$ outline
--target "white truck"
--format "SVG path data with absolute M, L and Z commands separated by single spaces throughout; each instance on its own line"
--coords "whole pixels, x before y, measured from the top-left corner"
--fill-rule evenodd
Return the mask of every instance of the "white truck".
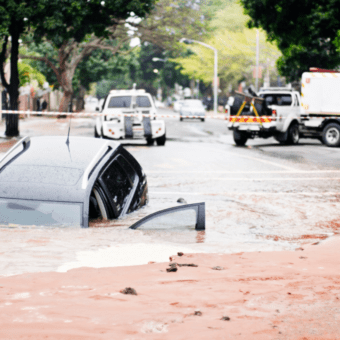
M 157 111 L 153 100 L 150 94 L 145 92 L 145 90 L 136 90 L 135 88 L 131 90 L 112 90 L 106 97 L 101 107 L 96 110 L 104 114 L 96 118 L 96 122 L 94 134 L 96 138 L 127 139 L 146 139 L 148 145 L 153 145 L 155 141 L 160 146 L 165 145 L 166 137 L 165 122 L 156 118 Z
M 236 145 L 243 146 L 249 138 L 256 138 L 254 137 L 266 138 L 273 137 L 282 144 L 297 144 L 300 137 L 299 130 L 299 126 L 301 122 L 300 115 L 300 94 L 292 89 L 286 88 L 261 88 L 256 98 L 242 93 L 236 92 L 233 104 L 226 107 L 228 129 L 233 131 L 233 135 Z
M 306 137 L 318 139 L 329 147 L 340 147 L 340 71 L 325 70 L 311 67 L 310 72 L 303 72 L 301 84 L 301 118 L 302 122 L 301 129 L 301 133 Z

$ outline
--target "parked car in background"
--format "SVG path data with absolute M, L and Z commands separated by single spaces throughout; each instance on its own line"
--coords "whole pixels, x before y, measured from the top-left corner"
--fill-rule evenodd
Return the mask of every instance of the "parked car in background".
M 141 89 L 133 89 L 129 90 L 112 90 L 105 99 L 101 111 L 104 115 L 96 118 L 96 124 L 94 134 L 96 138 L 105 137 L 113 139 L 146 139 L 148 145 L 153 145 L 155 141 L 160 146 L 164 146 L 166 142 L 166 137 L 165 124 L 164 120 L 156 119 L 157 110 L 154 102 L 150 94 Z
M 178 100 L 174 102 L 173 109 L 175 112 L 180 112 L 180 109 L 184 102 L 184 100 Z
M 63 137 L 25 137 L 10 149 L 0 161 L 0 226 L 14 226 L 18 225 L 51 227 L 55 226 L 74 227 L 78 226 L 87 227 L 91 221 L 100 219 L 107 220 L 116 219 L 139 209 L 148 203 L 148 191 L 147 178 L 137 160 L 117 142 L 83 137 L 71 137 L 67 139 Z M 205 207 L 203 203 L 183 205 L 160 211 L 145 217 L 130 228 L 140 228 L 151 229 L 177 227 L 190 227 L 200 230 L 205 229 Z
M 97 107 L 98 107 L 99 101 L 96 97 L 89 96 L 85 101 L 85 106 L 84 108 L 85 112 L 95 112 Z
M 99 101 L 97 107 L 96 105 L 96 110 L 97 112 L 101 112 L 102 110 L 103 105 L 105 100 L 105 98 L 101 98 Z
M 205 120 L 205 114 L 206 112 L 204 107 L 201 101 L 193 99 L 183 100 L 183 104 L 180 109 L 180 121 L 183 121 L 183 119 L 200 119 L 203 123 Z

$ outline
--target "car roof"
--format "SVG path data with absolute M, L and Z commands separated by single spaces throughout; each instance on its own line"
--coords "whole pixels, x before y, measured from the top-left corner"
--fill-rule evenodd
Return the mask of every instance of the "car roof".
M 66 144 L 66 136 L 60 137 L 40 137 L 26 138 L 27 146 L 24 150 L 13 157 L 14 151 L 6 154 L 8 160 L 4 159 L 0 161 L 0 197 L 5 198 L 29 199 L 40 200 L 63 201 L 82 202 L 84 198 L 84 193 L 90 173 L 105 154 L 111 150 L 115 151 L 120 145 L 119 143 L 105 140 L 85 137 L 69 137 L 69 144 Z M 20 145 L 21 141 L 16 145 Z

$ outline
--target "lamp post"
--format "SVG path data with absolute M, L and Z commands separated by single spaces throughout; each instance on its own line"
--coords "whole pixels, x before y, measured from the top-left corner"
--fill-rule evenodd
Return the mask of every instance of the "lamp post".
M 191 39 L 182 38 L 180 41 L 182 43 L 190 44 L 192 43 L 196 43 L 204 46 L 214 51 L 214 98 L 214 114 L 217 114 L 218 93 L 218 86 L 217 82 L 218 78 L 217 79 L 218 73 L 218 58 L 217 49 L 205 43 Z

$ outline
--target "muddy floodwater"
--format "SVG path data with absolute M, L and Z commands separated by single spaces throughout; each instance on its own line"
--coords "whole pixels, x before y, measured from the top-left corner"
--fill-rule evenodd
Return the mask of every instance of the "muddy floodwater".
M 281 147 L 273 139 L 248 141 L 248 148 L 235 148 L 231 135 L 226 132 L 222 121 L 197 123 L 168 120 L 166 133 L 171 137 L 165 147 L 146 147 L 143 143 L 125 145 L 140 163 L 148 177 L 150 203 L 146 207 L 117 221 L 92 223 L 91 228 L 10 226 L 0 228 L 0 275 L 7 276 L 29 272 L 64 271 L 79 267 L 108 267 L 144 264 L 150 262 L 165 262 L 176 252 L 193 253 L 235 253 L 239 252 L 292 250 L 304 244 L 321 242 L 340 231 L 340 153 L 338 149 L 328 148 L 315 141 L 301 142 L 299 146 Z M 176 229 L 160 230 L 132 230 L 128 227 L 150 213 L 178 205 L 178 198 L 186 199 L 187 203 L 206 202 L 206 231 Z M 72 133 L 93 136 L 93 121 L 81 120 L 78 127 L 75 119 Z M 28 133 L 37 134 L 33 124 L 27 126 Z M 64 122 L 60 130 L 66 129 L 68 125 Z M 21 129 L 25 135 L 25 124 Z

